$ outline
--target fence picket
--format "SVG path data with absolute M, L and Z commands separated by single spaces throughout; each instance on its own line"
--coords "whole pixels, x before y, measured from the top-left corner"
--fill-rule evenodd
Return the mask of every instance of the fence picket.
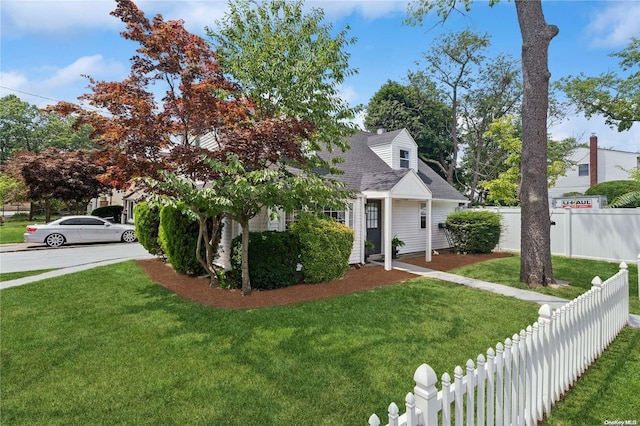
M 452 419 L 456 426 L 469 425 L 535 425 L 549 413 L 552 407 L 602 353 L 628 322 L 628 267 L 623 261 L 618 273 L 604 282 L 598 277 L 593 278 L 590 290 L 555 311 L 548 305 L 540 306 L 538 321 L 493 348 L 487 349 L 487 356 L 478 355 L 476 365 L 471 358 L 466 362 L 466 375 L 459 365 L 454 369 L 453 384 L 448 373 L 442 374 L 442 391 L 436 388 L 437 377 L 430 365 L 422 364 L 413 375 L 417 386 L 405 398 L 405 414 L 401 415 L 397 404 L 391 403 L 388 408 L 388 426 L 436 426 L 440 412 L 443 425 L 451 426 Z M 373 413 L 368 420 L 369 426 L 380 426 L 380 418 Z

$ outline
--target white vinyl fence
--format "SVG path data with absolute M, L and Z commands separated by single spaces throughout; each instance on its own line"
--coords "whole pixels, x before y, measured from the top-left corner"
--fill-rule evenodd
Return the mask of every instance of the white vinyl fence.
M 636 261 L 636 256 L 640 251 L 640 208 L 634 209 L 550 209 L 550 220 L 555 224 L 551 226 L 551 254 L 571 257 L 630 263 Z M 520 228 L 521 212 L 520 208 L 486 208 L 486 210 L 498 212 L 501 216 L 503 228 L 497 249 L 511 251 L 521 251 Z
M 412 393 L 408 393 L 405 400 L 406 412 L 400 416 L 398 405 L 391 403 L 388 409 L 388 426 L 479 425 L 536 425 L 552 407 L 609 345 L 628 322 L 629 314 L 628 266 L 623 262 L 618 273 L 604 282 L 599 277 L 593 278 L 592 289 L 553 312 L 549 305 L 543 305 L 539 310 L 539 318 L 537 322 L 488 350 L 486 356 L 478 355 L 476 364 L 469 358 L 464 369 L 458 365 L 454 370 L 453 379 L 447 372 L 442 375 L 441 390 L 436 389 L 437 375 L 429 365 L 423 363 L 414 374 L 416 385 Z M 369 426 L 380 426 L 380 418 L 374 413 L 369 419 Z

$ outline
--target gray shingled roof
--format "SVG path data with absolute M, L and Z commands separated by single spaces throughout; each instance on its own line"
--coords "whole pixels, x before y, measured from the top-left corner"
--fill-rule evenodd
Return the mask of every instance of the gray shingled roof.
M 389 191 L 410 171 L 405 169 L 399 170 L 394 170 L 372 151 L 370 146 L 389 143 L 404 129 L 394 131 L 381 134 L 366 132 L 360 132 L 348 139 L 350 149 L 345 152 L 335 148 L 331 153 L 324 151 L 318 154 L 324 161 L 329 161 L 337 157 L 342 157 L 345 161 L 335 166 L 345 174 L 331 176 L 332 178 L 344 182 L 348 189 L 360 192 L 365 191 Z M 432 192 L 433 199 L 440 200 L 449 200 L 463 202 L 469 202 L 466 198 L 450 185 L 424 162 L 418 159 L 418 175 Z

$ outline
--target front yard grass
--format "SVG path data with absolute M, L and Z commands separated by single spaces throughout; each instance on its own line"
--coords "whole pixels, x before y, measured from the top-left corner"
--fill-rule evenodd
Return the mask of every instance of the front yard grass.
M 428 362 L 439 376 L 466 362 L 537 319 L 537 305 L 461 286 L 425 279 L 320 301 L 288 306 L 246 310 L 221 310 L 193 304 L 152 283 L 133 262 L 125 262 L 3 290 L 0 297 L 1 423 L 38 425 L 99 424 L 351 425 L 366 424 L 371 412 L 383 416 L 392 400 L 402 407 L 405 395 L 414 388 L 413 373 L 421 363 Z M 625 412 L 618 409 L 626 400 L 637 398 L 638 374 L 638 330 L 624 329 L 623 336 L 593 374 L 593 385 L 574 403 L 569 395 L 552 424 L 590 424 L 573 420 L 574 412 L 585 406 L 597 391 L 598 402 L 585 419 L 613 419 Z M 634 382 L 636 387 L 622 388 L 614 384 Z M 612 385 L 604 389 L 603 380 Z
M 3 282 L 17 279 L 25 277 L 37 275 L 50 271 L 55 269 L 42 269 L 44 270 L 25 271 L 5 273 L 0 273 L 0 282 Z
M 152 283 L 132 261 L 2 290 L 1 309 L 2 424 L 113 424 L 342 425 L 365 424 L 371 413 L 385 414 L 391 400 L 401 405 L 407 392 L 414 388 L 413 373 L 422 362 L 430 363 L 439 376 L 483 352 L 537 319 L 536 305 L 459 286 L 422 279 L 403 284 L 310 303 L 253 310 L 219 310 L 193 304 Z
M 593 278 L 597 275 L 604 281 L 618 272 L 620 263 L 614 263 L 601 261 L 553 256 L 552 260 L 555 279 L 570 284 L 566 286 L 561 286 L 557 288 L 541 287 L 535 289 L 534 291 L 570 300 L 591 289 Z M 511 286 L 524 289 L 530 289 L 519 281 L 520 267 L 520 256 L 514 256 L 484 262 L 467 266 L 450 271 L 455 274 L 467 277 Z M 640 300 L 638 296 L 638 268 L 636 263 L 628 263 L 629 277 L 630 313 L 640 315 Z

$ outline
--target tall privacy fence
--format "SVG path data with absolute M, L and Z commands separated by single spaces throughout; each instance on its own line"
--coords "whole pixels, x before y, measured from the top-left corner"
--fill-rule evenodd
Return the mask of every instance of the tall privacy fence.
M 391 403 L 388 409 L 388 426 L 477 425 L 535 425 L 550 411 L 552 407 L 609 345 L 628 322 L 629 314 L 628 266 L 623 262 L 618 273 L 604 282 L 598 277 L 594 278 L 590 290 L 555 311 L 548 304 L 539 308 L 539 318 L 537 322 L 488 350 L 486 355 L 478 355 L 476 364 L 469 358 L 464 369 L 457 365 L 452 378 L 447 372 L 442 375 L 440 391 L 436 387 L 437 375 L 429 365 L 423 363 L 414 374 L 416 385 L 412 393 L 408 393 L 405 400 L 406 412 L 400 416 L 398 405 Z M 369 419 L 369 426 L 380 426 L 380 418 L 374 413 Z
M 634 262 L 640 250 L 640 238 L 634 237 L 640 235 L 640 209 L 615 209 L 611 208 L 603 209 L 558 209 L 550 209 L 551 231 L 551 254 L 571 257 L 593 259 L 597 260 Z M 521 213 L 521 208 L 503 208 L 487 207 L 486 209 L 501 214 L 503 228 L 498 248 L 502 250 L 520 251 Z

